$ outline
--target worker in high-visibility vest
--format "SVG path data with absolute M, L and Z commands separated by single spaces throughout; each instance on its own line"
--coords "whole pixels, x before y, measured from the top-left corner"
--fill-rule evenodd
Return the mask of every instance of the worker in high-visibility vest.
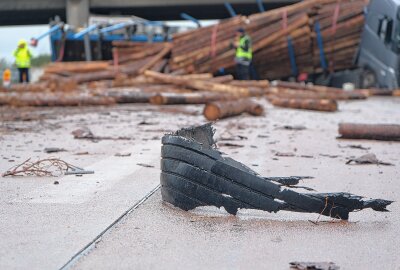
M 25 83 L 23 82 L 29 83 L 29 70 L 31 66 L 31 61 L 32 55 L 25 40 L 21 40 L 18 42 L 18 46 L 17 48 L 14 52 L 15 62 L 19 72 L 19 82 L 21 83 Z
M 236 39 L 234 45 L 236 49 L 235 61 L 236 65 L 236 71 L 237 79 L 242 80 L 250 80 L 250 67 L 252 63 L 253 54 L 252 51 L 252 42 L 250 37 L 248 36 L 243 28 L 239 28 L 236 33 Z

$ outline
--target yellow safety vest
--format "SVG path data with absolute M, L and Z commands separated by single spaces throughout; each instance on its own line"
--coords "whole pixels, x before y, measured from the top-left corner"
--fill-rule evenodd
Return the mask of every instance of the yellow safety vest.
M 16 59 L 16 64 L 18 68 L 30 68 L 31 66 L 31 54 L 28 48 L 24 47 L 26 48 L 18 48 L 14 51 L 15 61 Z
M 245 35 L 246 36 L 241 37 L 239 41 L 239 46 L 236 51 L 236 58 L 241 59 L 252 60 L 252 55 L 253 57 L 252 50 L 251 41 L 249 36 Z M 243 50 L 242 47 L 244 47 L 247 41 L 249 41 L 249 47 L 247 51 Z

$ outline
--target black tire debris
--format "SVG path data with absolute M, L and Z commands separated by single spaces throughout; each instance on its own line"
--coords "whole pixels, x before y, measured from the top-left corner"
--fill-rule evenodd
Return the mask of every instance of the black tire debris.
M 374 200 L 366 200 L 362 197 L 346 193 L 299 193 L 290 189 L 290 185 L 297 185 L 299 181 L 308 177 L 262 177 L 248 167 L 230 158 L 223 157 L 219 151 L 214 148 L 215 144 L 213 137 L 215 131 L 210 123 L 202 126 L 185 129 L 166 135 L 162 138 L 161 165 L 161 187 L 163 200 L 186 211 L 202 206 L 209 206 L 224 207 L 228 213 L 235 215 L 239 209 L 257 209 L 270 212 L 287 211 L 316 213 L 338 219 L 348 220 L 350 212 L 370 208 L 376 211 L 387 211 L 386 206 L 390 205 L 392 201 L 378 199 Z

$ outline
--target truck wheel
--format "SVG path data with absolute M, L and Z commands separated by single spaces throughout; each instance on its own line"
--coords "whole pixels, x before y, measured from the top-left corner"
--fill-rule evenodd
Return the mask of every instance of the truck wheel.
M 372 88 L 376 87 L 376 83 L 377 81 L 376 76 L 374 72 L 368 69 L 367 69 L 363 71 L 361 77 L 361 88 L 368 89 L 368 88 Z

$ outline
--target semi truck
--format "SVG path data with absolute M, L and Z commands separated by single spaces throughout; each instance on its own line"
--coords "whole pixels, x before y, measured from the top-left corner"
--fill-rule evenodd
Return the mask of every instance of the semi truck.
M 399 89 L 400 83 L 400 0 L 370 0 L 369 4 L 365 9 L 365 23 L 358 51 L 355 57 L 355 65 L 357 68 L 353 70 L 347 70 L 331 74 L 327 82 L 330 86 L 342 87 L 343 83 L 349 82 L 354 84 L 358 88 L 368 88 Z

